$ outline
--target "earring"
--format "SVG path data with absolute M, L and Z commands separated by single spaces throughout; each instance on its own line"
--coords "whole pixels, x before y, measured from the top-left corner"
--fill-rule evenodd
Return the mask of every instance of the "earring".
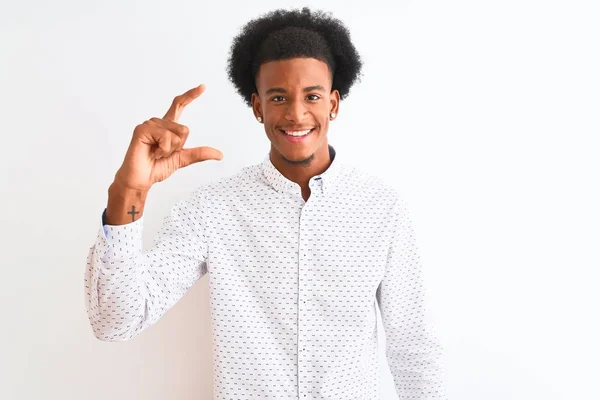
M 257 117 L 257 120 L 260 122 L 262 122 L 262 117 L 258 116 L 260 117 Z
M 330 112 L 330 115 L 332 119 L 335 118 L 336 114 L 332 112 L 331 114 Z

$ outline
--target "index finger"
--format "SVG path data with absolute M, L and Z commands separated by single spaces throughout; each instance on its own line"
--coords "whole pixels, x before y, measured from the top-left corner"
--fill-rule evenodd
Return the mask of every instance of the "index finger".
M 198 85 L 199 86 L 189 90 L 183 94 L 175 97 L 171 106 L 163 118 L 174 122 L 178 122 L 180 116 L 185 106 L 201 95 L 205 89 L 205 84 Z

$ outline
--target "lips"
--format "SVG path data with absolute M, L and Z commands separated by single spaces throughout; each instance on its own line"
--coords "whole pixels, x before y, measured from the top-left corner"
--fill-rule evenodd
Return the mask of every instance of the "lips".
M 302 136 L 298 136 L 288 135 L 284 130 L 280 129 L 278 129 L 281 134 L 289 141 L 295 143 L 302 141 L 311 136 L 316 129 L 317 128 L 312 128 L 308 134 Z
M 281 128 L 279 129 L 282 133 L 287 134 L 287 132 L 301 132 L 310 131 L 314 129 L 314 127 L 307 127 L 303 128 L 293 128 L 283 129 Z

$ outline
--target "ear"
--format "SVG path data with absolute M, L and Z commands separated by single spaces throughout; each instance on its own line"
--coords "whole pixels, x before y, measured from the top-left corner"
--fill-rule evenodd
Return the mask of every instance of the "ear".
M 259 95 L 256 92 L 252 93 L 251 98 L 252 107 L 255 118 L 257 118 L 260 116 L 262 117 L 264 122 L 264 116 L 263 116 L 261 104 Z
M 339 111 L 340 96 L 339 92 L 336 88 L 336 90 L 332 90 L 330 93 L 330 106 L 329 113 L 334 113 L 337 115 L 339 115 L 338 109 Z

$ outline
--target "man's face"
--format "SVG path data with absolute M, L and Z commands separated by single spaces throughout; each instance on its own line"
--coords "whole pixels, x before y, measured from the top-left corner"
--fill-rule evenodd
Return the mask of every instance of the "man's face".
M 327 145 L 326 137 L 329 123 L 330 112 L 338 113 L 339 94 L 337 90 L 330 92 L 332 83 L 330 70 L 325 62 L 312 58 L 295 58 L 293 59 L 268 62 L 261 65 L 256 78 L 256 85 L 259 92 L 253 94 L 251 99 L 255 116 L 261 116 L 265 127 L 265 131 L 271 143 L 271 147 L 281 154 L 289 163 L 300 163 L 310 161 L 313 154 Z M 299 131 L 312 129 L 309 134 L 301 138 L 288 136 L 284 131 Z

